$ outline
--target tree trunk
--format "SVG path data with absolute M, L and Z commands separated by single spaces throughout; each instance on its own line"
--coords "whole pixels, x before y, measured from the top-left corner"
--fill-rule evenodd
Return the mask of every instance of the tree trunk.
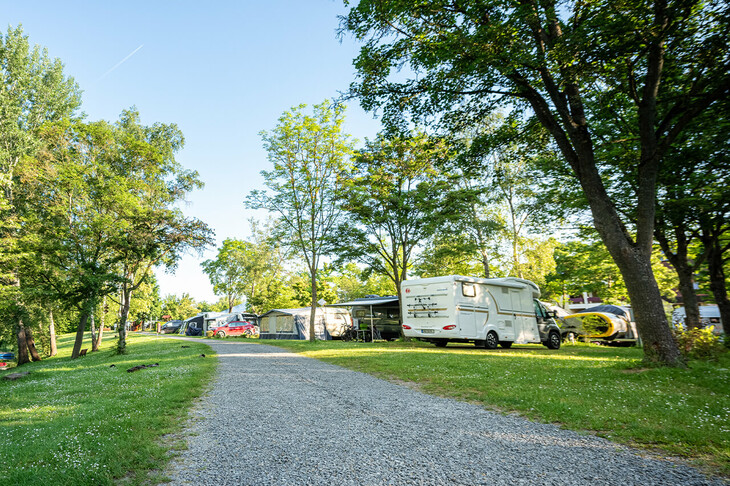
M 131 290 L 127 289 L 125 284 L 122 295 L 120 322 L 118 333 L 117 354 L 126 354 L 126 335 L 127 337 L 126 326 L 130 306 Z
M 102 342 L 105 324 L 105 320 L 107 308 L 107 299 L 106 294 L 103 299 L 102 308 L 101 318 L 101 322 L 98 331 L 96 345 L 96 347 L 98 350 Z
M 698 301 L 694 283 L 694 272 L 704 258 L 703 254 L 690 265 L 688 254 L 689 241 L 686 236 L 687 229 L 683 219 L 679 221 L 668 221 L 675 233 L 674 237 L 676 250 L 672 251 L 670 243 L 663 227 L 658 226 L 655 231 L 655 235 L 664 254 L 677 273 L 679 281 L 679 289 L 682 296 L 682 301 L 685 311 L 685 324 L 687 328 L 700 328 L 700 318 Z
M 25 332 L 25 336 L 27 345 L 32 361 L 40 361 L 41 358 L 36 348 L 32 332 L 32 330 L 26 327 Z
M 635 181 L 636 199 L 636 235 L 632 235 L 622 221 L 601 177 L 595 157 L 594 146 L 579 86 L 570 82 L 561 87 L 548 73 L 544 76 L 551 82 L 546 85 L 550 102 L 518 71 L 511 71 L 508 77 L 521 89 L 541 124 L 548 130 L 579 181 L 590 206 L 594 225 L 624 278 L 644 349 L 645 361 L 671 366 L 684 366 L 684 362 L 671 333 L 656 280 L 651 267 L 651 254 L 654 232 L 657 176 L 662 155 L 657 142 L 656 122 L 657 116 L 656 99 L 662 72 L 664 50 L 663 39 L 649 42 L 645 80 L 637 110 L 641 153 L 636 165 L 637 173 Z
M 621 258 L 614 257 L 615 263 L 619 266 L 627 288 L 638 329 L 643 344 L 645 361 L 653 363 L 660 363 L 673 366 L 683 366 L 684 362 L 673 338 L 664 310 L 660 292 L 652 271 L 650 257 L 634 248 L 633 251 L 625 251 L 620 254 Z
M 53 314 L 52 309 L 49 313 L 49 318 L 50 322 L 49 324 L 50 346 L 50 357 L 56 356 L 57 352 L 57 346 L 56 339 L 55 326 Z
M 694 286 L 693 270 L 684 264 L 679 267 L 675 266 L 679 280 L 679 289 L 682 296 L 682 301 L 685 311 L 685 325 L 688 329 L 701 327 L 699 307 L 697 296 Z
M 17 363 L 18 366 L 28 363 L 30 363 L 30 359 L 26 339 L 26 330 L 21 319 L 18 322 L 18 327 L 16 335 L 17 337 L 17 346 L 18 350 Z
M 316 269 L 311 272 L 311 292 L 312 296 L 309 329 L 309 341 L 312 342 L 316 341 L 315 332 L 316 312 L 318 303 L 317 302 Z
M 79 357 L 80 350 L 83 343 L 83 337 L 88 319 L 89 314 L 88 310 L 90 306 L 88 304 L 84 306 L 81 314 L 81 318 L 79 324 L 77 328 L 74 345 L 72 352 L 71 359 L 75 359 Z
M 95 317 L 94 313 L 95 309 L 93 310 L 91 314 L 90 319 L 90 328 L 92 348 L 91 351 L 93 352 L 98 350 L 97 343 L 97 337 L 95 323 Z
M 710 288 L 719 310 L 724 332 L 728 335 L 728 327 L 730 327 L 730 301 L 728 297 L 726 286 L 726 277 L 723 265 L 723 254 L 718 235 L 711 231 L 703 232 L 702 238 L 707 253 L 707 262 L 709 271 L 710 283 Z

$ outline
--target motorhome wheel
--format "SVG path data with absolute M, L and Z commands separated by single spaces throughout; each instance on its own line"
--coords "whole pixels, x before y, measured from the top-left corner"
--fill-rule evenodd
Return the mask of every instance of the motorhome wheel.
M 497 335 L 494 331 L 490 331 L 487 335 L 486 337 L 485 344 L 485 348 L 488 349 L 496 349 L 498 345 L 499 340 Z
M 435 346 L 438 347 L 446 347 L 448 340 L 444 340 L 446 339 L 442 340 L 434 341 Z
M 502 348 L 508 349 L 512 346 L 513 342 L 511 341 L 500 341 L 499 344 Z
M 559 349 L 561 344 L 561 338 L 558 332 L 552 330 L 549 334 L 548 339 L 546 345 L 549 349 Z

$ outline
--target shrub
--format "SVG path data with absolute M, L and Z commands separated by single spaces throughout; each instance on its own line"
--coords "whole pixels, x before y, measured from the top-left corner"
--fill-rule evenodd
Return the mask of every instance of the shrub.
M 673 333 L 680 351 L 685 358 L 692 359 L 717 360 L 720 354 L 726 351 L 719 336 L 713 334 L 714 326 L 709 326 L 701 329 L 695 328 L 684 330 L 679 328 L 675 328 Z

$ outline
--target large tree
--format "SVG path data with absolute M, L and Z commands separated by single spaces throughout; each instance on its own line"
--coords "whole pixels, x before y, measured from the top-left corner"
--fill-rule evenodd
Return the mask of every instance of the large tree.
M 28 315 L 27 303 L 28 293 L 18 269 L 20 256 L 18 244 L 22 236 L 18 233 L 22 214 L 15 201 L 14 184 L 16 168 L 23 158 L 33 156 L 42 144 L 37 130 L 45 123 L 72 116 L 76 113 L 81 101 L 80 91 L 73 78 L 65 76 L 61 60 L 49 58 L 47 51 L 37 46 L 32 47 L 20 26 L 16 28 L 9 27 L 6 36 L 0 36 L 0 298 L 11 305 L 4 306 L 9 312 L 3 321 L 10 317 L 14 327 L 19 354 L 19 365 L 28 361 L 27 346 L 26 333 L 23 317 Z M 30 294 L 38 295 L 31 289 Z
M 343 28 L 365 43 L 355 63 L 360 79 L 351 88 L 368 110 L 383 106 L 386 120 L 400 121 L 404 109 L 420 120 L 432 116 L 446 126 L 459 127 L 482 118 L 497 106 L 505 106 L 533 117 L 548 130 L 581 186 L 589 203 L 595 227 L 625 279 L 643 342 L 646 361 L 680 366 L 683 362 L 671 335 L 651 266 L 656 198 L 656 179 L 665 154 L 689 123 L 719 100 L 727 97 L 730 89 L 730 57 L 726 46 L 730 43 L 730 5 L 720 1 L 600 1 L 589 3 L 573 1 L 433 0 L 420 2 L 361 0 L 342 21 Z M 597 139 L 594 133 L 606 124 L 604 109 L 626 99 L 630 100 L 629 110 L 617 117 L 635 133 L 628 155 L 615 165 L 606 147 L 615 146 L 628 131 L 618 129 L 611 138 Z M 636 200 L 635 225 L 622 218 L 603 181 L 616 171 L 630 173 Z
M 111 165 L 111 176 L 123 180 L 125 192 L 122 202 L 115 210 L 116 225 L 126 231 L 118 239 L 109 242 L 109 246 L 116 252 L 119 261 L 121 308 L 117 352 L 124 353 L 126 349 L 126 324 L 131 304 L 132 294 L 146 282 L 155 266 L 163 266 L 172 270 L 184 252 L 191 250 L 200 251 L 211 242 L 211 230 L 204 222 L 184 215 L 178 206 L 190 191 L 204 186 L 196 172 L 187 170 L 175 159 L 175 154 L 183 147 L 184 139 L 177 125 L 157 123 L 147 127 L 141 124 L 139 113 L 133 109 L 124 111 L 115 125 L 115 145 L 118 156 Z
M 248 288 L 248 281 L 258 270 L 253 259 L 251 244 L 245 241 L 229 238 L 224 240 L 215 258 L 207 260 L 201 264 L 204 272 L 208 275 L 216 295 L 222 295 L 226 302 L 229 313 L 232 307 L 246 295 Z
M 84 333 L 87 323 L 102 297 L 114 291 L 119 281 L 117 270 L 120 259 L 115 247 L 128 229 L 116 216 L 124 209 L 129 187 L 125 178 L 114 174 L 111 166 L 117 155 L 113 128 L 105 122 L 87 124 L 66 122 L 50 125 L 42 132 L 47 147 L 33 159 L 25 159 L 18 171 L 21 183 L 16 188 L 17 198 L 24 212 L 20 243 L 23 250 L 22 267 L 28 281 L 52 294 L 67 306 L 74 306 L 79 312 L 79 321 L 72 357 L 76 358 L 81 348 Z
M 421 133 L 408 136 L 390 136 L 380 135 L 357 153 L 351 171 L 343 176 L 342 193 L 343 208 L 349 214 L 350 226 L 350 239 L 343 239 L 340 253 L 349 259 L 357 258 L 378 273 L 386 276 L 392 281 L 398 296 L 401 297 L 400 283 L 405 280 L 417 245 L 422 244 L 442 226 L 459 212 L 458 203 L 462 201 L 456 194 L 454 177 L 443 169 L 450 154 L 442 142 Z
M 270 132 L 261 133 L 273 170 L 261 172 L 268 190 L 253 190 L 247 201 L 250 207 L 257 209 L 265 209 L 278 215 L 280 225 L 282 241 L 290 245 L 304 259 L 310 276 L 311 296 L 311 314 L 309 328 L 309 340 L 315 340 L 315 312 L 317 305 L 317 275 L 322 257 L 330 252 L 341 213 L 335 197 L 338 176 L 343 172 L 352 149 L 350 139 L 342 130 L 344 107 L 340 105 L 331 106 L 326 102 L 313 106 L 311 115 L 305 114 L 306 104 L 296 107 L 280 116 L 278 125 Z

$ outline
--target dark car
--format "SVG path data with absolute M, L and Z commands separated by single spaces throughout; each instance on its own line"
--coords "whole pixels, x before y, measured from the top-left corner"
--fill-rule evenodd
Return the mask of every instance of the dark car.
M 182 320 L 171 320 L 164 324 L 161 328 L 161 333 L 166 334 L 173 334 L 178 332 L 183 322 Z

